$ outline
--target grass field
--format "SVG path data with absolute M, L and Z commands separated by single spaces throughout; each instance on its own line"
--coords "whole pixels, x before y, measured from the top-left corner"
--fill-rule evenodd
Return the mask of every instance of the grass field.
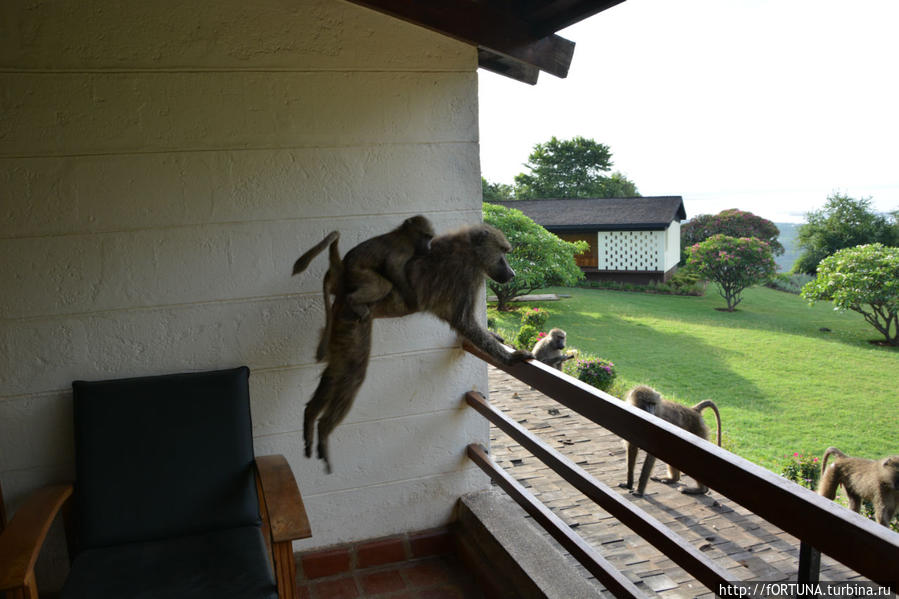
M 726 448 L 752 461 L 778 472 L 785 455 L 796 452 L 820 455 L 831 444 L 850 454 L 871 458 L 899 453 L 899 393 L 897 389 L 899 351 L 869 343 L 880 335 L 856 313 L 837 313 L 826 302 L 810 306 L 798 296 L 760 287 L 747 290 L 735 313 L 716 311 L 725 304 L 712 285 L 703 298 L 587 289 L 551 289 L 572 296 L 560 301 L 525 304 L 544 307 L 552 313 L 544 328 L 560 327 L 568 332 L 568 345 L 613 361 L 618 373 L 617 392 L 639 383 L 651 385 L 667 397 L 689 405 L 710 397 L 720 407 Z M 517 330 L 519 315 L 505 312 L 498 317 L 498 327 L 504 333 Z M 706 411 L 712 429 L 713 417 Z

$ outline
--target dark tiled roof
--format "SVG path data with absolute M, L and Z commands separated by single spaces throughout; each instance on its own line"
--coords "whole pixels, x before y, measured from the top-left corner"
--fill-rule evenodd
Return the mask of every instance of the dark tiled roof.
M 503 206 L 520 210 L 537 223 L 551 230 L 665 230 L 673 220 L 686 220 L 682 197 L 678 196 L 653 197 L 578 199 L 549 199 L 508 201 L 495 203 Z

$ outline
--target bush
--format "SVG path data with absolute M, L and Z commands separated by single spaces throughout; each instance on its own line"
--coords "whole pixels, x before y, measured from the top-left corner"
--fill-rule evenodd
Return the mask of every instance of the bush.
M 689 247 L 688 266 L 695 269 L 702 276 L 718 284 L 720 294 L 726 301 L 728 311 L 732 312 L 742 299 L 742 291 L 746 288 L 765 281 L 777 271 L 769 245 L 765 242 L 753 237 L 736 238 L 718 234 L 711 237 L 702 242 Z
M 581 359 L 570 360 L 569 362 L 575 362 L 574 367 L 574 376 L 580 380 L 601 390 L 607 392 L 611 390 L 617 375 L 612 362 L 601 358 L 585 358 Z
M 765 283 L 766 286 L 773 289 L 794 294 L 799 294 L 803 286 L 815 277 L 804 274 L 789 274 L 781 273 L 775 275 Z
M 521 327 L 516 338 L 516 343 L 518 348 L 524 350 L 528 350 L 532 349 L 537 340 L 539 332 L 537 328 L 532 325 L 526 324 Z
M 705 282 L 702 277 L 696 270 L 688 268 L 679 268 L 666 282 L 657 284 L 660 292 L 665 292 L 677 295 L 687 295 L 702 296 L 705 292 Z M 668 291 L 661 291 L 664 289 Z
M 789 461 L 783 466 L 781 474 L 786 478 L 815 491 L 820 475 L 820 466 L 818 458 L 814 456 L 796 452 L 791 457 L 785 456 Z
M 504 233 L 513 248 L 506 257 L 510 265 L 517 274 L 510 282 L 500 284 L 488 279 L 487 286 L 497 297 L 497 308 L 501 311 L 507 311 L 509 302 L 517 296 L 525 295 L 535 290 L 551 286 L 569 286 L 584 278 L 584 274 L 575 262 L 574 256 L 588 249 L 588 244 L 583 241 L 570 243 L 562 240 L 523 214 L 520 210 L 484 203 L 483 208 L 484 222 L 495 227 Z
M 820 300 L 832 301 L 835 309 L 842 311 L 851 310 L 862 314 L 864 320 L 885 336 L 885 343 L 899 347 L 899 248 L 884 246 L 880 244 L 870 244 L 840 250 L 818 263 L 817 277 L 802 288 L 801 296 L 811 303 Z
M 645 285 L 612 281 L 581 281 L 575 286 L 583 288 L 662 294 L 692 296 L 702 296 L 705 292 L 706 282 L 696 273 L 687 271 L 682 274 L 680 269 L 666 283 L 652 282 Z
M 532 308 L 524 310 L 521 319 L 521 325 L 530 325 L 538 329 L 542 329 L 544 326 L 550 314 L 547 310 L 540 308 Z

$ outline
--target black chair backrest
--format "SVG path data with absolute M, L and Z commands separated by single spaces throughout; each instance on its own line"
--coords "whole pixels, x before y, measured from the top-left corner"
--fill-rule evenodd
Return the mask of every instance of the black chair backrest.
M 253 469 L 254 458 L 248 384 L 249 368 L 91 382 L 73 382 L 76 459 L 75 505 L 80 549 L 157 539 L 260 523 Z

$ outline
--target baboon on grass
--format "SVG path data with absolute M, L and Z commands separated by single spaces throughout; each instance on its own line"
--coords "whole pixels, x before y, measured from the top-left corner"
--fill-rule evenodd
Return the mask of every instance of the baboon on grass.
M 899 505 L 899 456 L 891 456 L 876 460 L 848 456 L 835 447 L 828 447 L 822 459 L 822 472 L 818 490 L 819 494 L 833 501 L 839 484 L 844 486 L 849 502 L 849 509 L 859 513 L 862 500 L 871 501 L 874 507 L 874 513 L 878 523 L 888 527 Z M 829 467 L 827 463 L 831 455 L 835 456 Z
M 537 360 L 557 369 L 562 371 L 562 364 L 567 360 L 574 358 L 576 354 L 570 353 L 567 354 L 563 351 L 566 346 L 566 332 L 558 328 L 552 328 L 546 336 L 535 343 L 532 352 Z

